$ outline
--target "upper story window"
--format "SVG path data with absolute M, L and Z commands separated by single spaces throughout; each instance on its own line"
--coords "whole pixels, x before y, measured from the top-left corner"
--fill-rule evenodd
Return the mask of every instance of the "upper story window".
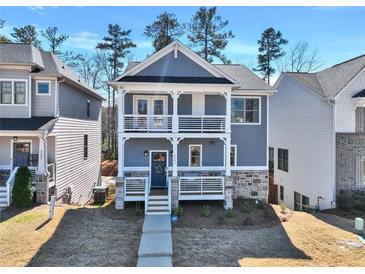
M 83 147 L 83 153 L 84 159 L 85 161 L 88 157 L 88 135 L 84 135 L 83 138 L 84 136 Z
M 26 103 L 27 92 L 26 81 L 20 80 L 0 80 L 0 104 L 17 105 L 25 105 Z
M 365 107 L 357 107 L 355 112 L 356 118 L 356 132 L 365 132 Z
M 49 81 L 36 81 L 36 94 L 39 95 L 50 95 L 50 90 L 51 82 Z
M 278 169 L 281 170 L 288 172 L 288 151 L 287 149 L 283 149 L 279 148 L 278 151 Z
M 234 124 L 256 124 L 256 125 L 261 123 L 260 111 L 261 105 L 261 97 L 232 97 L 231 101 L 231 123 Z
M 189 166 L 202 166 L 202 145 L 189 145 Z
M 86 110 L 87 114 L 86 112 L 88 118 L 89 116 L 90 118 L 90 101 L 91 100 L 87 99 L 87 112 Z

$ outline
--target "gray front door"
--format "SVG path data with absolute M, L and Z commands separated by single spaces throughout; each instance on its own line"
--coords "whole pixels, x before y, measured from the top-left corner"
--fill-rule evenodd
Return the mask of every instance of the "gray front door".
M 164 187 L 166 187 L 166 175 L 167 157 L 166 152 L 151 152 L 151 187 L 159 188 Z
M 13 152 L 13 167 L 26 166 L 28 166 L 28 160 L 30 152 L 30 143 L 29 143 L 23 142 L 25 143 L 14 143 Z

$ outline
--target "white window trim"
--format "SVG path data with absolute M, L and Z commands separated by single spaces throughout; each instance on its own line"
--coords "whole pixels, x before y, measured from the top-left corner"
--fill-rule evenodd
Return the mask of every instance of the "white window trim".
M 147 115 L 154 115 L 153 112 L 153 100 L 157 99 L 158 100 L 163 100 L 164 104 L 163 111 L 163 115 L 167 115 L 168 113 L 168 98 L 167 96 L 145 95 L 133 95 L 133 114 L 135 115 L 139 114 L 137 113 L 138 109 L 138 105 L 136 104 L 139 102 L 137 101 L 142 99 L 147 100 L 147 105 L 148 103 L 147 110 Z
M 232 122 L 232 118 L 230 116 L 231 121 L 231 125 L 261 125 L 261 97 L 259 96 L 233 96 L 232 95 L 231 100 L 238 98 L 236 99 L 259 99 L 259 111 L 258 109 L 259 115 L 259 122 L 257 123 L 242 123 Z
M 28 79 L 14 79 L 4 78 L 0 78 L 0 82 L 3 81 L 7 81 L 11 82 L 12 92 L 11 90 L 12 98 L 11 103 L 9 104 L 0 103 L 0 105 L 5 106 L 22 106 L 20 107 L 28 106 Z M 15 104 L 15 83 L 13 82 L 25 82 L 25 104 Z
M 277 170 L 280 171 L 284 172 L 289 173 L 289 150 L 288 148 L 284 148 L 280 147 L 278 148 L 277 149 Z M 279 166 L 279 150 L 287 150 L 288 152 L 288 169 L 287 171 L 283 169 L 280 169 Z M 275 153 L 274 156 L 275 158 Z M 275 166 L 274 167 L 275 169 Z
M 51 94 L 51 81 L 41 80 L 36 80 L 36 95 L 39 96 L 50 96 Z M 46 93 L 39 93 L 38 88 L 38 84 L 40 83 L 45 83 L 49 85 L 49 89 L 48 91 L 50 92 Z
M 191 148 L 194 147 L 200 147 L 200 163 L 199 167 L 202 167 L 202 157 L 203 153 L 202 148 L 202 144 L 189 144 L 189 167 L 198 167 L 196 166 L 192 166 L 191 163 Z

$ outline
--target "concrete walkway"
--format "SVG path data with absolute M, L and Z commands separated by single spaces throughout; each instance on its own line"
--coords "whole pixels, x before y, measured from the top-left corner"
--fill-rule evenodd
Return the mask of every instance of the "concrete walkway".
M 173 253 L 172 248 L 172 244 L 171 223 L 169 215 L 145 215 L 144 223 L 142 231 L 142 235 L 138 252 L 138 260 L 137 267 L 172 267 L 172 257 Z

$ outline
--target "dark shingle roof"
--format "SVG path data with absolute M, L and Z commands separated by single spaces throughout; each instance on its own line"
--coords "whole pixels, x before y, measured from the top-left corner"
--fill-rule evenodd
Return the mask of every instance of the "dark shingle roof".
M 57 119 L 53 117 L 33 117 L 29 118 L 0 118 L 0 130 L 36 130 L 40 129 L 46 125 L 47 124 L 52 124 L 51 120 L 56 121 Z
M 118 81 L 125 82 L 140 82 L 161 83 L 187 83 L 208 84 L 231 84 L 233 83 L 224 78 L 210 77 L 182 77 L 162 76 L 126 76 L 122 78 Z
M 352 98 L 356 98 L 365 97 L 365 89 L 363 89 L 363 90 L 354 95 Z

